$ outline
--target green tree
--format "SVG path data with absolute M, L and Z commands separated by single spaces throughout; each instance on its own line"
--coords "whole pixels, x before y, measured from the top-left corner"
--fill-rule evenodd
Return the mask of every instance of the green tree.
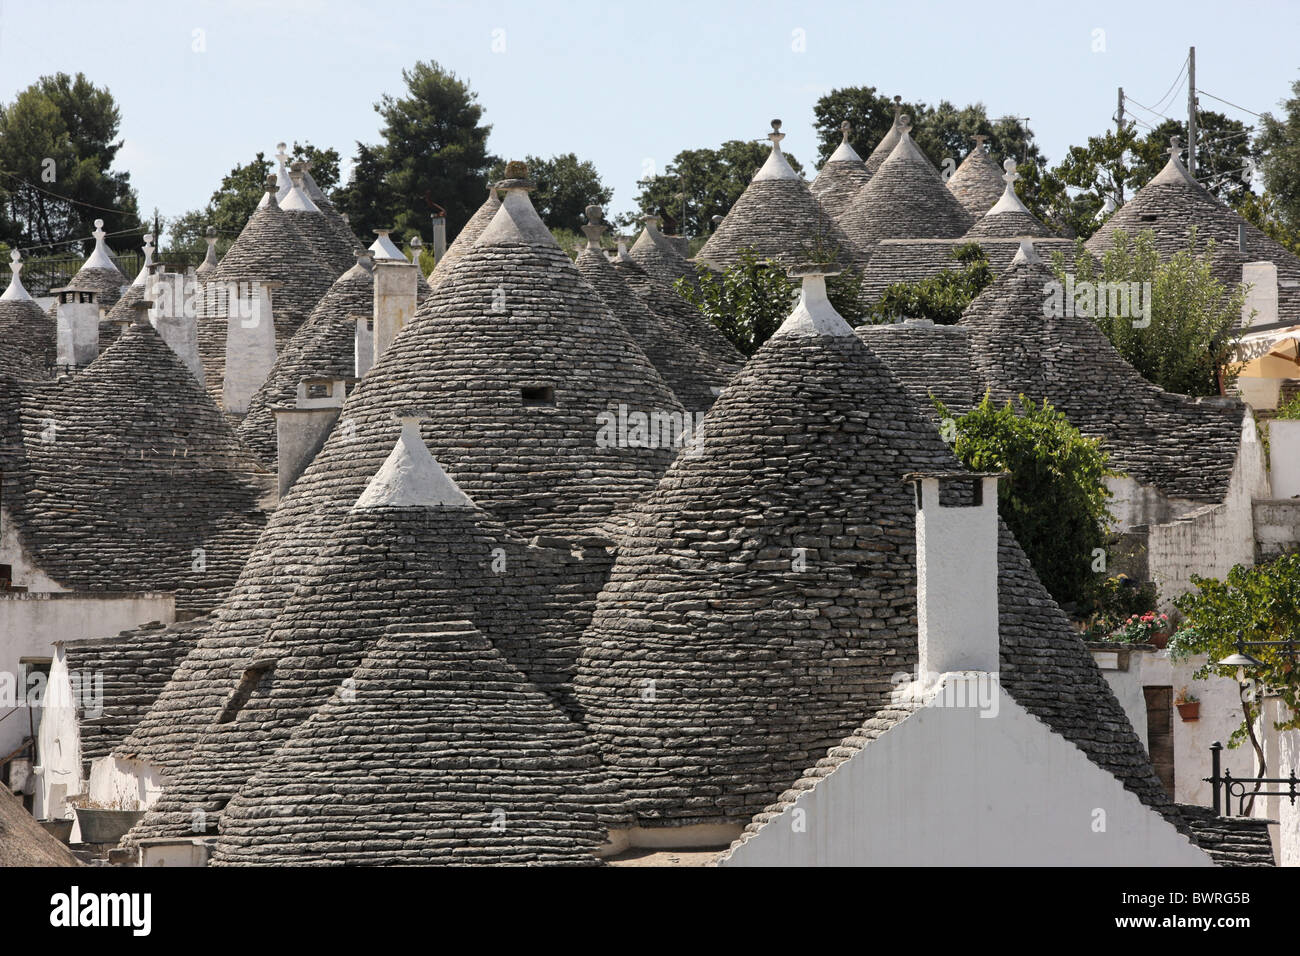
M 847 120 L 852 126 L 848 142 L 863 159 L 870 155 L 892 126 L 895 114 L 895 101 L 889 97 L 878 93 L 874 86 L 837 88 L 819 98 L 814 107 L 814 128 L 819 142 L 818 165 L 825 162 L 842 141 L 841 123 Z M 916 118 L 927 109 L 924 103 L 909 103 L 898 101 L 901 111 Z
M 369 235 L 373 228 L 392 228 L 398 237 L 418 232 L 429 235 L 431 217 L 440 209 L 445 211 L 451 240 L 484 201 L 489 169 L 495 160 L 487 151 L 487 140 L 491 127 L 482 123 L 483 110 L 467 83 L 433 61 L 421 61 L 401 74 L 407 91 L 401 98 L 385 94 L 374 107 L 383 119 L 380 145 L 360 145 L 348 185 L 338 193 L 338 205 L 360 235 Z
M 1300 229 L 1294 228 L 1284 219 L 1280 205 L 1276 196 L 1266 189 L 1262 195 L 1257 196 L 1252 193 L 1244 194 L 1234 206 L 1238 214 L 1296 255 L 1300 256 Z
M 1064 160 L 1047 174 L 1054 181 L 1049 188 L 1055 200 L 1046 219 L 1066 234 L 1087 239 L 1102 225 L 1107 216 L 1125 202 L 1147 178 L 1140 167 L 1135 173 L 1135 149 L 1139 141 L 1136 125 L 1129 123 L 1120 129 L 1089 138 L 1084 146 L 1070 146 Z
M 1170 656 L 1181 661 L 1195 654 L 1207 654 L 1207 661 L 1194 674 L 1195 680 L 1215 676 L 1237 679 L 1236 668 L 1216 664 L 1236 652 L 1236 641 L 1275 641 L 1300 638 L 1300 554 L 1290 553 L 1253 567 L 1234 566 L 1223 581 L 1193 576 L 1194 591 L 1180 596 L 1173 603 L 1183 615 L 1183 624 L 1169 642 Z M 1300 674 L 1280 647 L 1245 647 L 1246 653 L 1263 663 L 1246 675 L 1280 697 L 1293 714 L 1289 721 L 1275 725 L 1279 730 L 1300 728 Z M 1262 776 L 1267 776 L 1263 752 L 1252 726 L 1260 714 L 1260 698 L 1257 692 L 1242 694 L 1243 722 L 1228 741 L 1232 747 L 1248 737 L 1254 746 Z
M 168 261 L 193 264 L 202 261 L 207 249 L 204 236 L 209 225 L 216 229 L 218 238 L 217 249 L 221 256 L 235 240 L 255 211 L 264 194 L 266 177 L 276 168 L 274 159 L 259 151 L 250 162 L 238 165 L 224 176 L 220 185 L 203 209 L 189 211 L 167 222 L 167 243 L 162 254 Z M 325 194 L 338 182 L 340 156 L 335 149 L 320 149 L 311 144 L 295 142 L 289 154 L 289 164 L 300 161 L 312 161 L 311 175 Z
M 1081 239 L 1075 253 L 1073 284 L 1106 282 L 1143 284 L 1148 312 L 1140 316 L 1092 316 L 1117 350 L 1143 377 L 1169 391 L 1189 395 L 1219 395 L 1221 382 L 1229 384 L 1228 366 L 1241 333 L 1238 329 L 1245 292 L 1244 286 L 1229 287 L 1215 277 L 1212 271 L 1213 241 L 1200 244 L 1193 228 L 1186 247 L 1166 259 L 1161 258 L 1149 229 L 1132 238 L 1122 231 L 1115 231 L 1111 244 L 1097 260 L 1085 252 Z M 1069 279 L 1062 254 L 1054 254 L 1052 268 L 1063 285 Z
M 1089 604 L 1098 585 L 1092 569 L 1096 550 L 1106 546 L 1112 518 L 1107 504 L 1111 496 L 1105 479 L 1116 475 L 1099 440 L 1083 436 L 1062 414 L 1045 401 L 1038 406 L 1021 395 L 1018 409 L 1009 401 L 999 409 L 987 394 L 981 404 L 965 415 L 955 418 L 941 401 L 934 401 L 957 458 L 972 471 L 1005 472 L 1010 476 L 999 481 L 999 513 L 1017 539 L 1047 590 L 1062 605 Z
M 665 232 L 697 237 L 712 231 L 712 216 L 725 214 L 742 194 L 756 172 L 765 162 L 770 152 L 770 143 L 765 140 L 745 141 L 734 140 L 723 143 L 719 149 L 704 148 L 680 151 L 661 173 L 639 181 L 640 192 L 636 200 L 642 212 L 663 217 Z M 788 153 L 784 154 L 795 172 L 803 172 L 800 162 Z M 683 218 L 683 191 L 685 195 L 685 213 Z
M 675 284 L 677 291 L 725 335 L 742 354 L 750 356 L 776 331 L 792 311 L 798 289 L 776 262 L 761 259 L 751 250 L 742 250 L 737 263 L 720 273 L 698 263 L 696 267 L 698 281 L 695 285 L 681 278 Z
M 43 77 L 17 94 L 14 102 L 0 106 L 0 237 L 15 246 L 57 244 L 89 236 L 95 219 L 102 219 L 115 247 L 138 247 L 146 230 L 140 222 L 136 196 L 128 172 L 111 170 L 120 147 L 120 109 L 108 89 L 97 87 L 80 72 L 73 77 L 61 72 Z M 93 248 L 88 239 L 83 252 Z
M 593 162 L 579 160 L 573 152 L 544 159 L 530 155 L 525 157 L 530 177 L 536 185 L 532 198 L 542 220 L 551 229 L 575 229 L 582 223 L 585 206 L 592 204 L 607 206 L 612 200 L 613 190 L 602 182 Z M 505 177 L 505 161 L 498 161 L 491 169 L 489 177 L 493 182 Z
M 994 277 L 986 255 L 979 243 L 971 242 L 959 246 L 952 254 L 952 258 L 961 265 L 961 269 L 947 269 L 935 276 L 912 282 L 896 283 L 886 288 L 879 299 L 866 313 L 867 323 L 888 323 L 901 318 L 921 318 L 945 325 L 956 324 L 970 303 L 992 282 Z
M 1266 189 L 1275 197 L 1280 221 L 1291 230 L 1300 232 L 1300 80 L 1293 81 L 1290 97 L 1280 102 L 1284 112 L 1279 117 L 1267 112 L 1259 118 L 1259 132 L 1256 143 L 1261 155 L 1260 165 Z

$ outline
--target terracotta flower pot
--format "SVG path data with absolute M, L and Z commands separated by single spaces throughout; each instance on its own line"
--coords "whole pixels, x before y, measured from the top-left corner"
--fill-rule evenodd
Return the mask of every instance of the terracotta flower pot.
M 1193 701 L 1175 704 L 1182 720 L 1186 722 L 1191 721 L 1195 721 L 1199 719 L 1199 715 L 1200 701 Z
M 1149 643 L 1158 649 L 1166 649 L 1170 635 L 1165 632 L 1158 632 L 1151 635 Z

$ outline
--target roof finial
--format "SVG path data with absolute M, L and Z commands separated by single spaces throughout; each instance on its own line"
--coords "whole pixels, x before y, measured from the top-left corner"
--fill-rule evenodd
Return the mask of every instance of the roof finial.
M 143 247 L 144 261 L 143 268 L 147 270 L 153 265 L 153 255 L 155 247 L 153 243 L 154 237 L 152 234 L 145 234 Z
M 1020 241 L 1019 248 L 1012 262 L 1012 266 L 1019 265 L 1041 263 L 1041 260 L 1036 251 L 1031 239 L 1026 238 Z
M 604 215 L 601 206 L 592 204 L 586 207 L 585 212 L 587 223 L 581 228 L 588 241 L 587 248 L 596 250 L 600 248 L 600 238 L 608 226 L 604 221 Z
M 520 161 L 511 161 L 506 164 L 505 178 L 496 184 L 496 188 L 508 191 L 513 190 L 531 191 L 536 188 L 535 183 L 529 179 L 529 170 L 526 162 Z
M 1013 158 L 1008 158 L 1004 160 L 1003 167 L 1005 172 L 1002 177 L 1003 181 L 1007 184 L 1007 188 L 1013 188 L 1012 184 L 1020 178 L 1016 171 L 1017 165 Z
M 423 248 L 423 243 L 420 235 L 417 231 L 410 239 L 408 244 L 412 251 L 412 260 L 416 265 L 420 264 L 421 253 Z
M 274 195 L 278 190 L 278 182 L 275 174 L 268 174 L 264 182 L 264 189 L 266 193 Z
M 900 114 L 897 118 L 897 123 L 900 129 L 901 130 L 906 133 L 910 128 L 912 121 L 912 117 L 908 114 Z
M 10 254 L 10 267 L 12 275 L 9 285 L 5 292 L 0 296 L 0 300 L 10 301 L 15 300 L 27 301 L 32 299 L 22 284 L 20 276 L 23 266 L 20 252 L 15 248 Z
M 852 130 L 852 125 L 846 118 L 840 125 L 840 129 L 842 133 L 842 144 L 848 144 L 849 137 Z
M 287 145 L 284 141 L 277 144 L 276 159 L 281 167 L 286 167 L 289 159 L 287 151 Z
M 104 223 L 104 219 L 97 219 L 94 221 L 95 229 L 92 234 L 98 244 L 103 242 L 106 237 L 106 234 L 103 228 Z
M 901 95 L 895 95 L 893 98 L 894 121 L 897 122 L 900 116 L 902 109 L 902 100 Z
M 1173 161 L 1180 160 L 1182 150 L 1181 143 L 1181 139 L 1179 135 L 1172 135 L 1170 138 L 1170 147 L 1167 151 Z
M 976 134 L 972 136 L 972 138 L 976 144 L 975 151 L 987 151 L 985 144 L 988 137 L 982 134 Z
M 207 247 L 203 263 L 196 269 L 197 273 L 205 275 L 216 269 L 218 263 L 215 248 L 217 241 L 217 232 L 214 226 L 209 225 L 206 229 L 206 233 L 204 237 Z
M 780 132 L 782 121 L 774 118 L 771 122 L 772 132 L 768 134 L 768 138 L 773 144 L 775 150 L 780 150 L 780 143 L 787 135 Z

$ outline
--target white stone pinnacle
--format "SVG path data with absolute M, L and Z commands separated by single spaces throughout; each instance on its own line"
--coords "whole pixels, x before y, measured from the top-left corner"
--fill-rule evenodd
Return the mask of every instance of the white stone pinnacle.
M 20 252 L 15 248 L 10 254 L 10 267 L 12 275 L 8 287 L 0 297 L 0 301 L 33 301 L 31 296 L 27 292 L 21 281 L 20 274 L 23 267 Z
M 840 337 L 853 337 L 855 333 L 829 301 L 825 285 L 826 276 L 822 274 L 803 275 L 801 293 L 793 311 L 773 335 L 773 339 L 794 336 L 808 337 L 817 336 Z
M 401 423 L 401 433 L 393 450 L 378 471 L 369 482 L 353 508 L 360 510 L 384 507 L 418 507 L 473 508 L 474 502 L 462 492 L 429 451 L 420 434 L 421 415 L 416 414 L 402 414 L 399 419 Z
M 82 268 L 97 269 L 104 269 L 118 271 L 116 266 L 111 258 L 111 251 L 105 241 L 106 235 L 103 228 L 104 223 L 103 219 L 96 219 L 93 235 L 96 242 L 95 247 L 91 255 L 84 264 Z

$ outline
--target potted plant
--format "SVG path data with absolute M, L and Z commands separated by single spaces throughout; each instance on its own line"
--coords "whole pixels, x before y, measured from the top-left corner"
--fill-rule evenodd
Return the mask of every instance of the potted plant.
M 129 829 L 144 816 L 144 810 L 139 808 L 136 800 L 120 793 L 110 802 L 92 800 L 86 794 L 68 801 L 74 805 L 82 843 L 116 845 Z
M 1109 642 L 1130 644 L 1149 644 L 1161 649 L 1166 648 L 1169 637 L 1169 615 L 1148 612 L 1140 615 L 1132 615 L 1106 637 Z
M 1186 722 L 1198 720 L 1200 703 L 1198 698 L 1184 686 L 1179 691 L 1174 702 L 1182 720 Z

